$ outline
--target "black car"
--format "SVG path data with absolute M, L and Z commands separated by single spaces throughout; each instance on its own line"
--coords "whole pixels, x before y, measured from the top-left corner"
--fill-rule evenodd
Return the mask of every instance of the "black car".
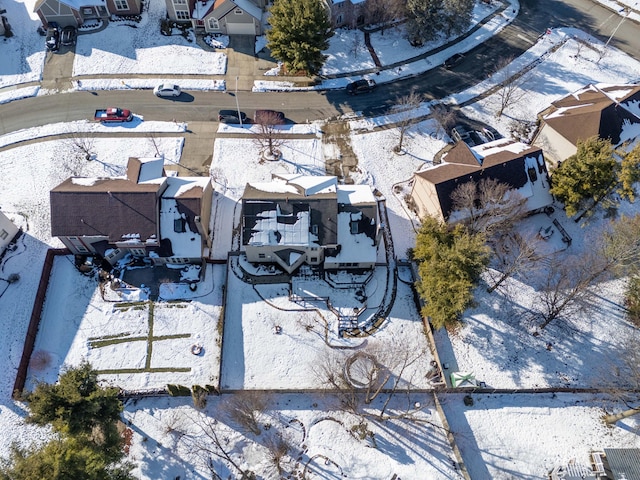
M 71 46 L 75 45 L 77 36 L 77 29 L 73 26 L 67 26 L 62 29 L 60 40 L 62 45 L 67 46 Z
M 244 112 L 239 112 L 235 110 L 220 110 L 218 117 L 219 122 L 229 124 L 238 124 L 242 123 L 243 124 L 248 123 L 246 115 Z
M 444 65 L 445 68 L 450 69 L 457 65 L 464 59 L 464 55 L 461 53 L 457 53 L 445 60 Z
M 281 125 L 285 123 L 285 116 L 283 112 L 272 110 L 256 110 L 254 117 L 254 124 L 273 125 Z
M 46 33 L 45 45 L 48 51 L 58 51 L 60 44 L 60 31 L 57 24 L 53 22 L 50 22 Z
M 350 95 L 356 95 L 362 93 L 368 93 L 373 91 L 377 86 L 374 80 L 361 79 L 354 82 L 349 83 L 346 88 L 347 93 Z

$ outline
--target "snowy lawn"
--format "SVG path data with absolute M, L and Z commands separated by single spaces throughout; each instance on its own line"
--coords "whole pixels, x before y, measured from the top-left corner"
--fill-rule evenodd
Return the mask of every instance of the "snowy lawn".
M 38 35 L 37 28 L 42 24 L 33 10 L 34 0 L 15 0 L 2 3 L 1 9 L 7 10 L 5 14 L 12 28 L 13 36 L 9 38 L 4 37 L 0 38 L 0 47 L 2 51 L 2 59 L 0 63 L 0 88 L 28 82 L 41 80 L 46 55 L 45 46 L 45 37 Z
M 345 478 L 380 480 L 396 477 L 409 480 L 462 478 L 453 466 L 453 456 L 430 395 L 413 394 L 409 405 L 405 396 L 398 395 L 389 403 L 388 412 L 392 415 L 413 411 L 412 415 L 417 421 L 398 419 L 381 422 L 339 410 L 339 398 L 331 395 L 303 395 L 283 394 L 275 396 L 264 395 L 265 407 L 257 416 L 260 434 L 245 432 L 246 428 L 232 421 L 226 413 L 233 396 L 209 397 L 206 410 L 202 413 L 190 406 L 191 399 L 147 399 L 126 403 L 124 416 L 132 423 L 133 437 L 130 452 L 137 465 L 134 473 L 140 478 L 183 478 L 188 480 L 210 478 L 201 446 L 204 435 L 199 425 L 203 425 L 210 436 L 214 432 L 224 441 L 223 446 L 240 468 L 253 470 L 259 478 L 269 479 L 286 478 L 286 474 L 306 474 L 304 478 L 335 480 Z M 282 459 L 283 472 L 279 473 L 269 457 L 269 446 L 278 435 L 289 444 L 289 451 Z M 213 456 L 213 469 L 224 478 L 237 478 L 239 473 Z M 204 423 L 203 413 L 219 420 L 214 425 Z M 370 406 L 380 408 L 382 403 L 377 400 Z
M 145 299 L 145 294 L 139 301 L 124 301 L 117 291 L 102 294 L 94 276 L 84 276 L 73 266 L 73 257 L 60 256 L 55 259 L 27 381 L 27 389 L 31 390 L 38 380 L 53 384 L 63 366 L 75 366 L 86 360 L 99 372 L 101 380 L 129 391 L 164 389 L 168 383 L 183 385 L 218 385 L 220 362 L 220 334 L 219 323 L 222 312 L 222 287 L 224 283 L 224 267 L 207 266 L 195 293 L 183 288 L 179 300 L 154 302 Z M 125 288 L 125 293 L 130 297 L 132 288 Z M 171 288 L 172 284 L 162 283 L 164 288 Z M 105 290 L 112 288 L 106 283 Z
M 109 74 L 198 74 L 209 75 L 224 74 L 226 70 L 226 55 L 222 53 L 205 51 L 195 43 L 193 34 L 186 39 L 180 35 L 164 36 L 160 34 L 160 20 L 166 16 L 166 5 L 162 2 L 148 2 L 149 10 L 143 13 L 141 22 L 137 23 L 129 21 L 111 22 L 104 31 L 78 36 L 73 71 L 73 76 Z M 118 37 L 127 37 L 126 41 L 113 41 Z
M 489 395 L 472 394 L 474 406 L 464 406 L 463 395 L 448 395 L 443 402 L 443 407 L 471 479 L 509 480 L 514 478 L 530 480 L 545 478 L 554 466 L 567 465 L 574 460 L 576 464 L 589 466 L 591 451 L 600 451 L 604 448 L 640 448 L 640 439 L 637 434 L 638 420 L 633 418 L 620 422 L 620 427 L 606 427 L 602 421 L 603 407 L 612 404 L 610 399 L 594 395 L 550 394 L 535 395 L 517 394 Z

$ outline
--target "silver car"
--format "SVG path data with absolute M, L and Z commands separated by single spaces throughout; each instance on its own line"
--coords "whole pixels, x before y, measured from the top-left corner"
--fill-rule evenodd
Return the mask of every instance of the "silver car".
M 155 87 L 153 91 L 156 96 L 161 97 L 178 97 L 181 93 L 181 89 L 178 85 L 168 84 L 162 84 Z

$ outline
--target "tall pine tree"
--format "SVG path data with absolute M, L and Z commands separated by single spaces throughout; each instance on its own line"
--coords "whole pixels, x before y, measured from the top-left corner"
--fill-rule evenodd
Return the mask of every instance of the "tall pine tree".
M 422 314 L 429 317 L 433 326 L 439 328 L 453 324 L 458 321 L 461 314 L 471 305 L 473 298 L 473 291 L 489 260 L 489 250 L 485 243 L 484 235 L 471 233 L 460 224 L 452 228 L 432 217 L 423 218 L 421 229 L 418 234 L 413 255 L 414 260 L 418 262 L 420 278 L 416 285 L 417 291 L 425 302 Z
M 322 0 L 276 0 L 270 10 L 270 16 L 268 22 L 271 27 L 267 32 L 267 47 L 275 59 L 282 61 L 288 71 L 304 71 L 311 75 L 318 73 L 324 64 L 326 57 L 322 52 L 328 48 L 329 44 L 328 40 L 333 34 L 328 10 Z

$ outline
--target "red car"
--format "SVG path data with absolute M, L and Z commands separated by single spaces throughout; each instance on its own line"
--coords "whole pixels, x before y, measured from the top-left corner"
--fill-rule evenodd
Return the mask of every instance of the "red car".
M 105 122 L 116 122 L 131 121 L 133 118 L 132 111 L 115 107 L 110 107 L 105 109 L 96 110 L 94 117 L 96 121 Z

